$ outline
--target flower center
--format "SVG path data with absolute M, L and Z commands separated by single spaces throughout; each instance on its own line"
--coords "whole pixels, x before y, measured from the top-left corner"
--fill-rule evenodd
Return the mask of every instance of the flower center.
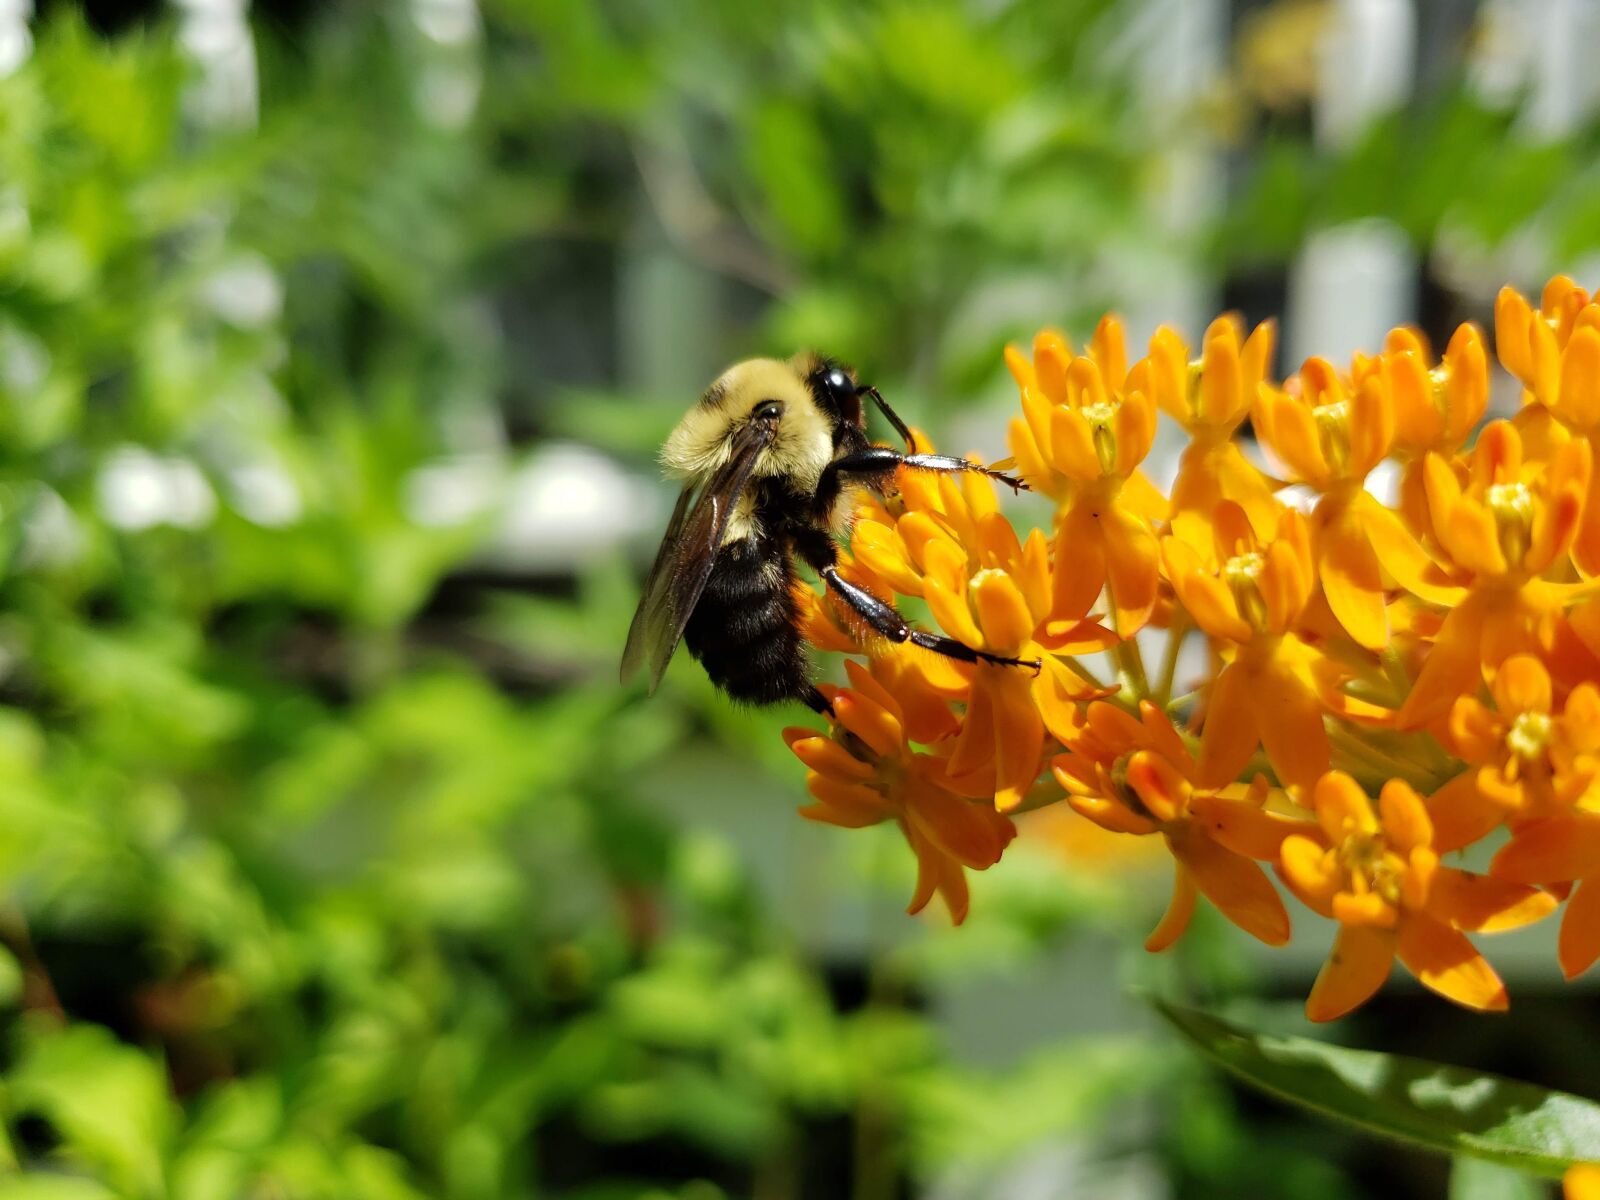
M 1358 894 L 1374 892 L 1390 905 L 1399 905 L 1407 865 L 1399 855 L 1390 850 L 1384 838 L 1370 835 L 1351 835 L 1340 844 L 1337 856 L 1340 866 L 1349 874 L 1352 891 Z
M 1537 759 L 1542 755 L 1551 738 L 1553 724 L 1551 716 L 1546 713 L 1528 711 L 1518 715 L 1505 737 L 1506 746 L 1515 754 L 1525 760 Z
M 1267 627 L 1268 610 L 1257 583 L 1265 568 L 1265 557 L 1259 552 L 1252 551 L 1230 557 L 1222 566 L 1221 577 L 1230 590 L 1241 615 L 1258 633 Z
M 1313 413 L 1324 458 L 1335 471 L 1342 471 L 1348 462 L 1350 449 L 1350 424 L 1351 406 L 1349 400 L 1341 400 L 1314 408 Z
M 1083 406 L 1079 412 L 1091 426 L 1093 443 L 1102 471 L 1110 473 L 1114 470 L 1116 461 L 1116 442 L 1112 423 L 1121 404 L 1118 398 L 1108 398 Z
M 1487 506 L 1495 519 L 1498 542 L 1509 567 L 1515 567 L 1521 564 L 1529 548 L 1534 511 L 1534 496 L 1523 482 L 1490 485 L 1485 494 Z

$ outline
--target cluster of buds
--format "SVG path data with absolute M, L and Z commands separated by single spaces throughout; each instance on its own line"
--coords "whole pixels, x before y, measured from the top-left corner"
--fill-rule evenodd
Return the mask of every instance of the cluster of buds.
M 1054 505 L 1053 527 L 1020 533 L 1000 510 L 990 479 L 902 471 L 888 500 L 868 499 L 857 513 L 845 575 L 884 598 L 917 598 L 946 634 L 999 657 L 1043 660 L 1041 671 L 952 662 L 908 646 L 866 643 L 832 602 L 804 593 L 812 641 L 866 659 L 849 663 L 850 687 L 832 690 L 834 726 L 785 734 L 809 770 L 806 816 L 848 827 L 898 821 L 921 867 L 912 912 L 940 893 L 957 922 L 968 912 L 966 873 L 998 863 L 1023 813 L 1060 803 L 1115 835 L 1160 839 L 1175 865 L 1172 899 L 1147 948 L 1173 945 L 1202 896 L 1243 931 L 1273 946 L 1291 937 L 1283 892 L 1338 923 L 1336 942 L 1307 1002 L 1313 1020 L 1339 1017 L 1378 991 L 1396 958 L 1428 988 L 1471 1009 L 1504 1008 L 1506 989 L 1468 935 L 1518 927 L 1563 908 L 1558 959 L 1570 978 L 1600 959 L 1600 482 L 1592 460 L 1600 419 L 1600 304 L 1566 278 L 1553 280 L 1536 308 L 1507 288 L 1494 311 L 1497 358 L 1523 388 L 1520 412 L 1486 424 L 1491 367 L 1481 332 L 1464 324 L 1437 360 L 1420 332 L 1402 328 L 1344 369 L 1314 357 L 1281 384 L 1271 377 L 1274 329 L 1218 318 L 1195 353 L 1165 327 L 1130 366 L 1120 322 L 1106 317 L 1082 354 L 1052 331 L 1007 356 L 1022 408 L 1008 430 L 1014 470 Z M 1167 496 L 1140 470 L 1164 413 L 1189 438 Z M 1504 827 L 1510 835 L 1482 874 L 1443 861 Z M 1257 465 L 1238 434 L 1248 419 L 1269 465 Z M 1371 480 L 1386 461 L 1391 494 L 1381 500 Z M 1182 665 L 1198 657 L 1207 665 L 1197 678 L 1179 678 Z

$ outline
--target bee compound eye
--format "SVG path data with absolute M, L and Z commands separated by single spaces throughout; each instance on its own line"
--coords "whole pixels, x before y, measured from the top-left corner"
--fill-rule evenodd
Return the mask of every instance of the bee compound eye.
M 756 419 L 766 421 L 778 420 L 783 411 L 782 403 L 775 401 L 766 401 L 756 407 L 753 414 Z

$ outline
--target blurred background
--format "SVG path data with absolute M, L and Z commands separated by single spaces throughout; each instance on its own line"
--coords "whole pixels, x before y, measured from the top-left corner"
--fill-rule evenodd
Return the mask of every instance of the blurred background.
M 1106 307 L 1125 314 L 1135 347 L 1162 321 L 1195 338 L 1216 311 L 1282 317 L 1280 370 L 1314 350 L 1337 359 L 1414 320 L 1440 345 L 1458 320 L 1486 320 L 1502 282 L 1534 291 L 1553 270 L 1600 276 L 1600 4 L 1593 0 L 774 0 L 141 0 L 0 0 L 0 1199 L 9 1200 L 567 1197 L 705 1200 L 1541 1196 L 1536 1185 L 1369 1142 L 1234 1090 L 1157 1031 L 1128 987 L 1247 1009 L 1257 1023 L 1292 1030 L 1328 938 L 1301 910 L 1295 948 L 1270 954 L 1209 919 L 1158 960 L 1137 949 L 1167 899 L 1167 863 L 1047 812 L 976 887 L 970 923 L 904 916 L 913 865 L 892 828 L 847 834 L 800 821 L 804 774 L 777 734 L 810 714 L 736 712 L 685 660 L 650 702 L 615 683 L 621 640 L 670 500 L 652 460 L 663 433 L 727 361 L 811 345 L 851 360 L 946 449 L 998 453 L 1014 395 L 999 352 L 1047 323 L 1082 337 Z M 1560 984 L 1548 929 L 1496 943 L 1516 1004 L 1501 1020 L 1459 1013 L 1402 982 L 1325 1036 L 1497 1070 L 1594 1095 L 1595 990 Z

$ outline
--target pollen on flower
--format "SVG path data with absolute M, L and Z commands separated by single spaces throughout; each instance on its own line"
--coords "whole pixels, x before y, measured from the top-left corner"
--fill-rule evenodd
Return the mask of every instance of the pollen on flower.
M 1529 711 L 1518 714 L 1506 736 L 1506 745 L 1515 754 L 1526 761 L 1541 757 L 1550 741 L 1554 725 L 1551 716 L 1547 713 Z
M 816 644 L 855 652 L 828 730 L 790 731 L 792 747 L 808 766 L 809 817 L 847 827 L 897 822 L 919 865 L 914 911 L 938 893 L 959 921 L 969 904 L 965 873 L 995 865 L 1017 829 L 1004 814 L 1052 808 L 1053 820 L 1024 822 L 1024 836 L 1071 819 L 1157 848 L 1172 861 L 1172 896 L 1145 945 L 1159 951 L 1178 941 L 1202 899 L 1248 935 L 1277 946 L 1291 934 L 1277 882 L 1339 928 L 1306 1006 L 1313 1020 L 1340 1017 L 1377 992 L 1397 961 L 1440 997 L 1481 1012 L 1507 1006 L 1505 986 L 1467 935 L 1516 928 L 1564 906 L 1558 959 L 1569 976 L 1600 960 L 1600 488 L 1592 443 L 1600 434 L 1600 304 L 1561 277 L 1533 305 L 1508 288 L 1496 299 L 1495 352 L 1524 388 L 1522 412 L 1480 427 L 1490 395 L 1485 334 L 1462 324 L 1437 360 L 1421 332 L 1403 327 L 1343 366 L 1311 357 L 1285 380 L 1270 376 L 1276 327 L 1217 318 L 1195 352 L 1166 327 L 1133 359 L 1118 319 L 1104 318 L 1080 353 L 1053 330 L 1005 353 L 1019 402 L 1006 431 L 1016 470 L 1055 510 L 1037 529 L 1014 525 L 986 476 L 957 480 L 903 468 L 883 495 L 862 501 L 845 570 L 876 594 L 913 600 L 974 659 L 956 662 L 901 643 L 860 644 L 814 600 L 798 600 Z M 1143 473 L 1159 420 L 1173 421 L 1188 439 L 1168 493 Z M 1441 857 L 1510 831 L 1488 875 L 1472 875 Z M 1247 417 L 1286 478 L 1268 477 L 1241 451 L 1236 432 Z M 1365 490 L 1369 474 L 1390 458 L 1400 482 L 1392 505 Z M 1140 629 L 1162 629 L 1167 649 L 1160 664 L 1145 661 Z M 1286 481 L 1316 494 L 1309 513 L 1283 502 Z M 1037 673 L 995 659 L 1038 660 Z M 1185 671 L 1195 648 L 1206 668 Z

